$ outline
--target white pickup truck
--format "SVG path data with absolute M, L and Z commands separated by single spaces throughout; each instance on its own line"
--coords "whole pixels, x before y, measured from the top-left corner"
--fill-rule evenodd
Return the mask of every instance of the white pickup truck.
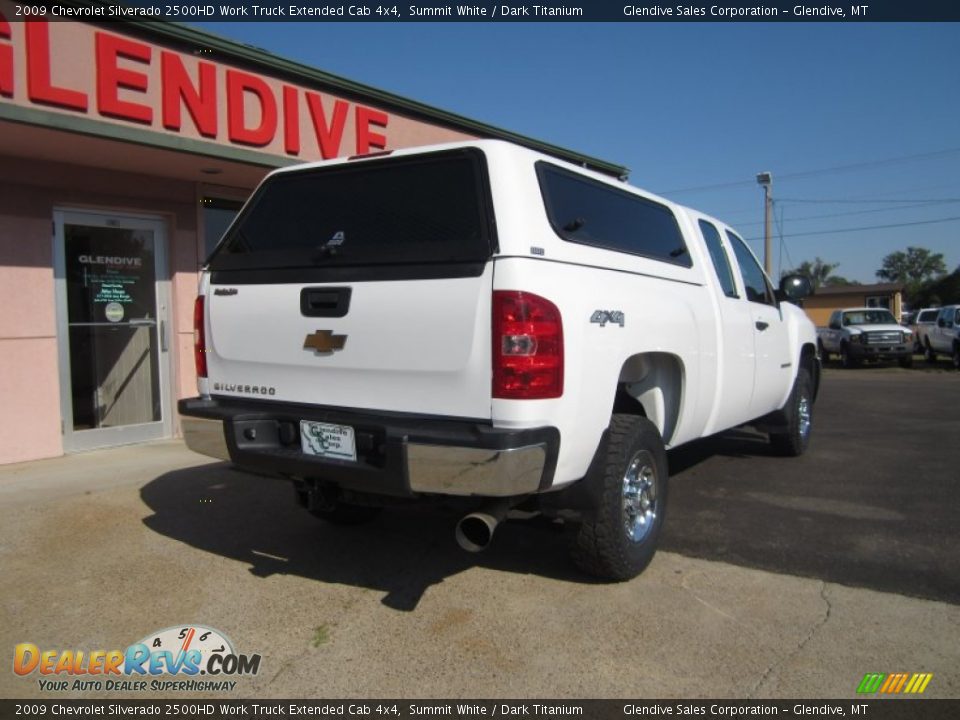
M 466 514 L 454 532 L 462 548 L 477 551 L 489 544 L 497 524 L 512 509 L 539 512 L 569 524 L 574 562 L 585 571 L 610 580 L 634 577 L 651 561 L 664 520 L 668 474 L 665 450 L 746 423 L 769 432 L 774 449 L 785 455 L 800 455 L 808 446 L 820 373 L 814 325 L 788 299 L 810 293 L 809 279 L 792 275 L 775 290 L 745 243 L 730 227 L 716 219 L 547 155 L 500 141 L 476 141 L 318 163 L 276 171 L 265 179 L 223 238 L 202 272 L 195 310 L 195 352 L 200 396 L 179 402 L 184 437 L 190 448 L 248 469 L 290 478 L 304 507 L 335 524 L 366 521 L 391 502 L 459 499 Z
M 928 331 L 926 340 L 925 351 L 926 358 L 930 362 L 935 362 L 937 354 L 947 355 L 951 358 L 954 369 L 960 369 L 960 305 L 949 305 L 939 309 L 936 321 Z
M 912 367 L 914 347 L 913 333 L 907 328 L 900 325 L 888 309 L 861 307 L 832 311 L 827 327 L 817 329 L 820 356 L 826 362 L 831 354 L 838 355 L 842 366 L 847 369 L 858 367 L 865 361 L 897 361 L 902 368 Z

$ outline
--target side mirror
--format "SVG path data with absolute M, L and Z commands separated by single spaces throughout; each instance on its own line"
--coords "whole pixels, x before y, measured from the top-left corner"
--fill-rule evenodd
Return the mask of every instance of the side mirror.
M 834 321 L 829 324 L 830 329 L 836 330 L 840 330 L 841 329 L 841 325 L 838 321 Z
M 780 281 L 779 290 L 781 295 L 787 299 L 792 300 L 798 300 L 813 294 L 813 288 L 811 280 L 807 276 L 799 274 L 792 274 L 783 277 Z

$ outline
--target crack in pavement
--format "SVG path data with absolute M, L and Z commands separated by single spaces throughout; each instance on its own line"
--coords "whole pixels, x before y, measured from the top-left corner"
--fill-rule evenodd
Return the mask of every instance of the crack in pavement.
M 739 619 L 707 601 L 699 596 L 687 584 L 688 576 L 681 579 L 680 585 L 681 589 L 685 591 L 695 599 L 709 609 L 734 622 L 745 627 L 750 627 L 739 620 Z
M 832 605 L 827 595 L 827 583 L 821 580 L 819 595 L 825 606 L 824 615 L 810 629 L 806 636 L 800 640 L 795 648 L 789 652 L 786 656 L 775 661 L 765 670 L 756 685 L 748 692 L 747 697 L 752 699 L 777 668 L 783 665 L 801 652 L 804 648 L 825 625 L 829 621 L 832 611 Z

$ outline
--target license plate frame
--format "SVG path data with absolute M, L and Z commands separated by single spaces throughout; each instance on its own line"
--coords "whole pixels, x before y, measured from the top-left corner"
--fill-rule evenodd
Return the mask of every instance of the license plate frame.
M 306 455 L 353 462 L 357 461 L 355 429 L 351 426 L 306 420 L 300 420 L 300 428 L 301 450 Z

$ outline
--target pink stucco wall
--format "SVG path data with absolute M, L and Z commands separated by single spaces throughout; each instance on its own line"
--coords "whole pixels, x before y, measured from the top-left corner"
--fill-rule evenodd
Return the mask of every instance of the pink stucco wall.
M 278 104 L 277 127 L 269 143 L 255 147 L 237 143 L 229 131 L 228 64 L 180 52 L 176 53 L 193 79 L 198 77 L 201 62 L 216 75 L 216 137 L 202 137 L 185 109 L 181 129 L 170 129 L 162 124 L 162 46 L 139 37 L 133 40 L 144 59 L 121 58 L 117 65 L 144 77 L 144 89 L 118 88 L 118 99 L 151 109 L 151 120 L 138 122 L 103 111 L 98 94 L 104 70 L 97 61 L 96 45 L 119 35 L 120 25 L 104 28 L 73 22 L 41 24 L 36 53 L 50 62 L 49 83 L 85 98 L 82 109 L 47 100 L 35 101 L 28 90 L 27 31 L 23 23 L 13 23 L 0 40 L 10 62 L 12 88 L 0 93 L 0 103 L 19 111 L 42 111 L 36 122 L 0 122 L 0 310 L 0 464 L 55 456 L 63 453 L 52 231 L 54 209 L 133 213 L 160 217 L 166 224 L 172 324 L 169 404 L 196 393 L 192 346 L 192 313 L 202 246 L 199 201 L 206 189 L 202 182 L 209 166 L 221 173 L 216 181 L 229 184 L 234 197 L 243 197 L 257 184 L 269 163 L 225 158 L 222 149 L 229 147 L 300 161 L 320 159 L 320 139 L 307 98 L 321 101 L 329 123 L 336 102 L 350 106 L 339 147 L 341 156 L 357 152 L 358 112 L 364 107 L 377 113 L 376 133 L 384 135 L 389 149 L 468 139 L 471 135 L 343 97 L 250 69 Z M 202 143 L 202 156 L 169 150 L 161 144 L 135 145 L 114 141 L 112 132 L 101 138 L 62 130 L 63 117 L 93 120 L 121 135 L 123 126 Z M 300 149 L 293 154 L 286 146 L 284 132 L 299 127 Z M 0 0 L 0 12 L 12 17 L 9 0 Z M 247 108 L 248 121 L 255 122 L 259 110 Z M 49 45 L 49 56 L 37 48 Z
M 195 392 L 192 365 L 192 303 L 196 293 L 198 233 L 197 229 L 196 184 L 114 172 L 0 156 L 4 172 L 0 185 L 0 382 L 0 438 L 0 464 L 62 455 L 60 393 L 57 348 L 52 226 L 54 209 L 100 210 L 153 215 L 162 218 L 167 226 L 169 278 L 171 282 L 171 315 L 175 337 L 171 367 L 172 400 Z

